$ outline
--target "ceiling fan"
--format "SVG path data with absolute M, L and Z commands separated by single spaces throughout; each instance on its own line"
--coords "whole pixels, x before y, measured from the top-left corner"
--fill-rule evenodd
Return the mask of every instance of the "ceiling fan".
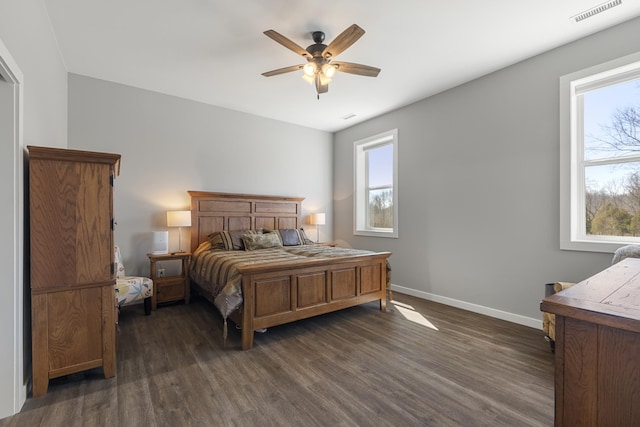
M 328 85 L 337 71 L 371 77 L 375 77 L 381 72 L 379 68 L 353 63 L 332 60 L 334 58 L 353 44 L 366 32 L 357 25 L 353 24 L 339 35 L 328 45 L 323 44 L 325 33 L 321 31 L 311 32 L 314 43 L 305 49 L 286 37 L 273 30 L 268 30 L 263 33 L 285 47 L 305 58 L 308 63 L 281 68 L 263 73 L 264 77 L 269 77 L 299 70 L 303 70 L 303 78 L 311 84 L 315 84 L 318 100 L 319 94 L 328 92 Z

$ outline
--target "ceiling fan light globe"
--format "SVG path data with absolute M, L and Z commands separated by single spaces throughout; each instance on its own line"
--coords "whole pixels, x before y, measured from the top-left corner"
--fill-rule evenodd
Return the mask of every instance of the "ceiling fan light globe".
M 310 62 L 306 64 L 305 64 L 303 68 L 304 74 L 308 76 L 313 76 L 316 72 L 316 64 L 311 62 Z
M 312 84 L 314 83 L 315 79 L 314 75 L 310 76 L 306 74 L 303 74 L 302 77 L 307 83 Z
M 336 67 L 332 65 L 328 64 L 324 64 L 322 68 L 322 71 L 325 75 L 327 77 L 330 79 L 335 75 L 336 71 Z

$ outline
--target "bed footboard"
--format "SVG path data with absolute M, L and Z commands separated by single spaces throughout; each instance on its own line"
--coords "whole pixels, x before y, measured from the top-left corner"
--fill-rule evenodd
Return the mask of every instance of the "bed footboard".
M 380 311 L 386 311 L 386 288 L 387 276 L 386 261 L 390 253 L 382 252 L 369 255 L 328 260 L 312 260 L 296 264 L 294 268 L 290 263 L 246 266 L 240 269 L 243 277 L 242 290 L 244 301 L 242 311 L 242 347 L 245 351 L 253 346 L 254 331 L 374 301 L 380 300 Z

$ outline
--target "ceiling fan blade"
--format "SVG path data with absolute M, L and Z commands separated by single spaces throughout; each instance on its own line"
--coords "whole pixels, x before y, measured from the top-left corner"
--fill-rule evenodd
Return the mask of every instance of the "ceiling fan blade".
M 324 50 L 322 54 L 323 57 L 332 58 L 338 55 L 349 47 L 359 39 L 365 32 L 362 28 L 355 24 L 354 24 L 338 35 Z
M 289 49 L 299 55 L 306 57 L 310 57 L 309 53 L 303 48 L 297 44 L 286 37 L 273 30 L 268 30 L 263 33 L 278 43 Z
M 262 73 L 263 76 L 268 77 L 295 71 L 300 70 L 305 66 L 303 65 L 293 65 L 295 66 L 291 66 L 273 70 L 266 72 Z
M 332 61 L 330 65 L 337 67 L 337 71 L 353 74 L 372 77 L 377 77 L 381 70 L 375 67 L 359 64 L 346 62 Z

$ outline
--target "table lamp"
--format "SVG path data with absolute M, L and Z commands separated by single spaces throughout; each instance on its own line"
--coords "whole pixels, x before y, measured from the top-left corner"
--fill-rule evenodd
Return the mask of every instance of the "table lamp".
M 167 227 L 178 227 L 179 239 L 179 246 L 178 253 L 185 252 L 181 247 L 181 227 L 191 227 L 191 211 L 167 211 Z
M 319 243 L 319 226 L 325 224 L 326 218 L 325 213 L 314 213 L 310 215 L 310 224 L 315 225 L 316 225 L 317 234 L 317 238 L 316 243 Z

